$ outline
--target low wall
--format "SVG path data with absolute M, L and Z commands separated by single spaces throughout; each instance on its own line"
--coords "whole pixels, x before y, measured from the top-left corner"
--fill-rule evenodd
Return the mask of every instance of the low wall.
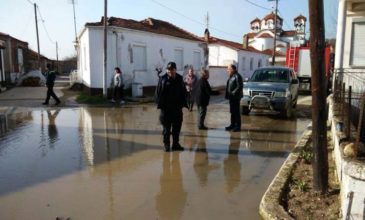
M 226 86 L 226 83 L 228 78 L 227 71 L 227 67 L 210 66 L 209 69 L 210 78 L 209 76 L 209 82 L 212 88 L 222 88 Z
M 341 184 L 341 208 L 343 219 L 361 220 L 365 218 L 365 165 L 364 161 L 355 160 L 344 156 L 343 149 L 345 145 L 349 143 L 346 139 L 346 137 L 344 133 L 336 128 L 340 121 L 340 117 L 336 116 L 339 115 L 334 108 L 333 96 L 329 96 L 329 119 L 331 123 L 331 127 L 332 139 L 334 147 L 334 154 L 338 176 L 339 181 Z

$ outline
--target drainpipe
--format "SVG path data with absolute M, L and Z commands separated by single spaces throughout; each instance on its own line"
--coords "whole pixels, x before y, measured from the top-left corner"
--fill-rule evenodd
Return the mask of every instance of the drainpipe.
M 335 69 L 338 69 L 342 70 L 343 68 L 344 48 L 345 39 L 346 21 L 347 4 L 346 0 L 339 0 L 338 15 L 337 31 L 336 40 L 335 62 Z
M 120 67 L 119 60 L 120 60 L 119 57 L 119 52 L 118 54 L 119 50 L 118 43 L 118 39 L 119 35 L 118 32 L 114 31 L 113 32 L 114 36 L 115 34 L 115 52 L 116 52 L 115 56 L 116 62 L 115 62 L 117 67 Z

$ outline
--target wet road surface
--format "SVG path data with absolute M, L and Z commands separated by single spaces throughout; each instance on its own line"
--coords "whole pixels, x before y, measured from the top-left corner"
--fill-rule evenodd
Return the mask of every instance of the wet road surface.
M 196 128 L 196 111 L 190 112 L 184 110 L 184 120 L 180 142 L 186 148 L 184 152 L 163 152 L 162 147 L 161 126 L 158 121 L 158 112 L 153 105 L 128 106 L 121 108 L 110 108 L 36 109 L 0 117 L 0 219 L 55 219 L 56 216 L 74 219 L 259 219 L 258 210 L 260 199 L 273 178 L 309 122 L 308 117 L 300 117 L 290 120 L 284 120 L 270 114 L 253 113 L 249 116 L 242 116 L 243 125 L 242 132 L 234 133 L 224 131 L 230 117 L 227 104 L 218 102 L 208 107 L 206 125 L 211 129 L 202 132 Z

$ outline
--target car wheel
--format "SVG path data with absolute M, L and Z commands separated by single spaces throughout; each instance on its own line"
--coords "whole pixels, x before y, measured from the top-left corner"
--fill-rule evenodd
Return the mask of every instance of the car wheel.
M 247 107 L 243 106 L 241 110 L 241 113 L 244 115 L 248 115 L 250 113 L 250 109 Z
M 293 104 L 289 104 L 287 108 L 282 110 L 281 112 L 280 110 L 280 116 L 283 118 L 289 118 L 287 119 L 291 118 L 292 114 L 292 110 Z
M 297 96 L 293 104 L 293 108 L 296 108 L 298 99 L 298 96 Z

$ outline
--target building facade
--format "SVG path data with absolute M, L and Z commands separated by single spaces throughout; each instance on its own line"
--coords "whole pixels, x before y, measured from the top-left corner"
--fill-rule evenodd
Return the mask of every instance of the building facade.
M 108 20 L 107 35 L 107 49 L 108 53 L 107 72 L 107 83 L 109 87 L 113 74 L 114 67 L 120 67 L 124 75 L 124 83 L 128 86 L 134 83 L 141 83 L 144 89 L 152 88 L 156 86 L 158 81 L 158 77 L 156 69 L 165 69 L 168 62 L 173 61 L 177 63 L 177 72 L 182 75 L 187 68 L 192 66 L 196 69 L 201 69 L 204 61 L 204 41 L 198 37 L 168 22 L 151 18 L 148 18 L 141 21 L 130 20 L 121 18 L 110 17 Z M 91 23 L 87 23 L 79 36 L 78 53 L 78 80 L 92 93 L 99 93 L 103 87 L 103 17 L 100 22 Z

